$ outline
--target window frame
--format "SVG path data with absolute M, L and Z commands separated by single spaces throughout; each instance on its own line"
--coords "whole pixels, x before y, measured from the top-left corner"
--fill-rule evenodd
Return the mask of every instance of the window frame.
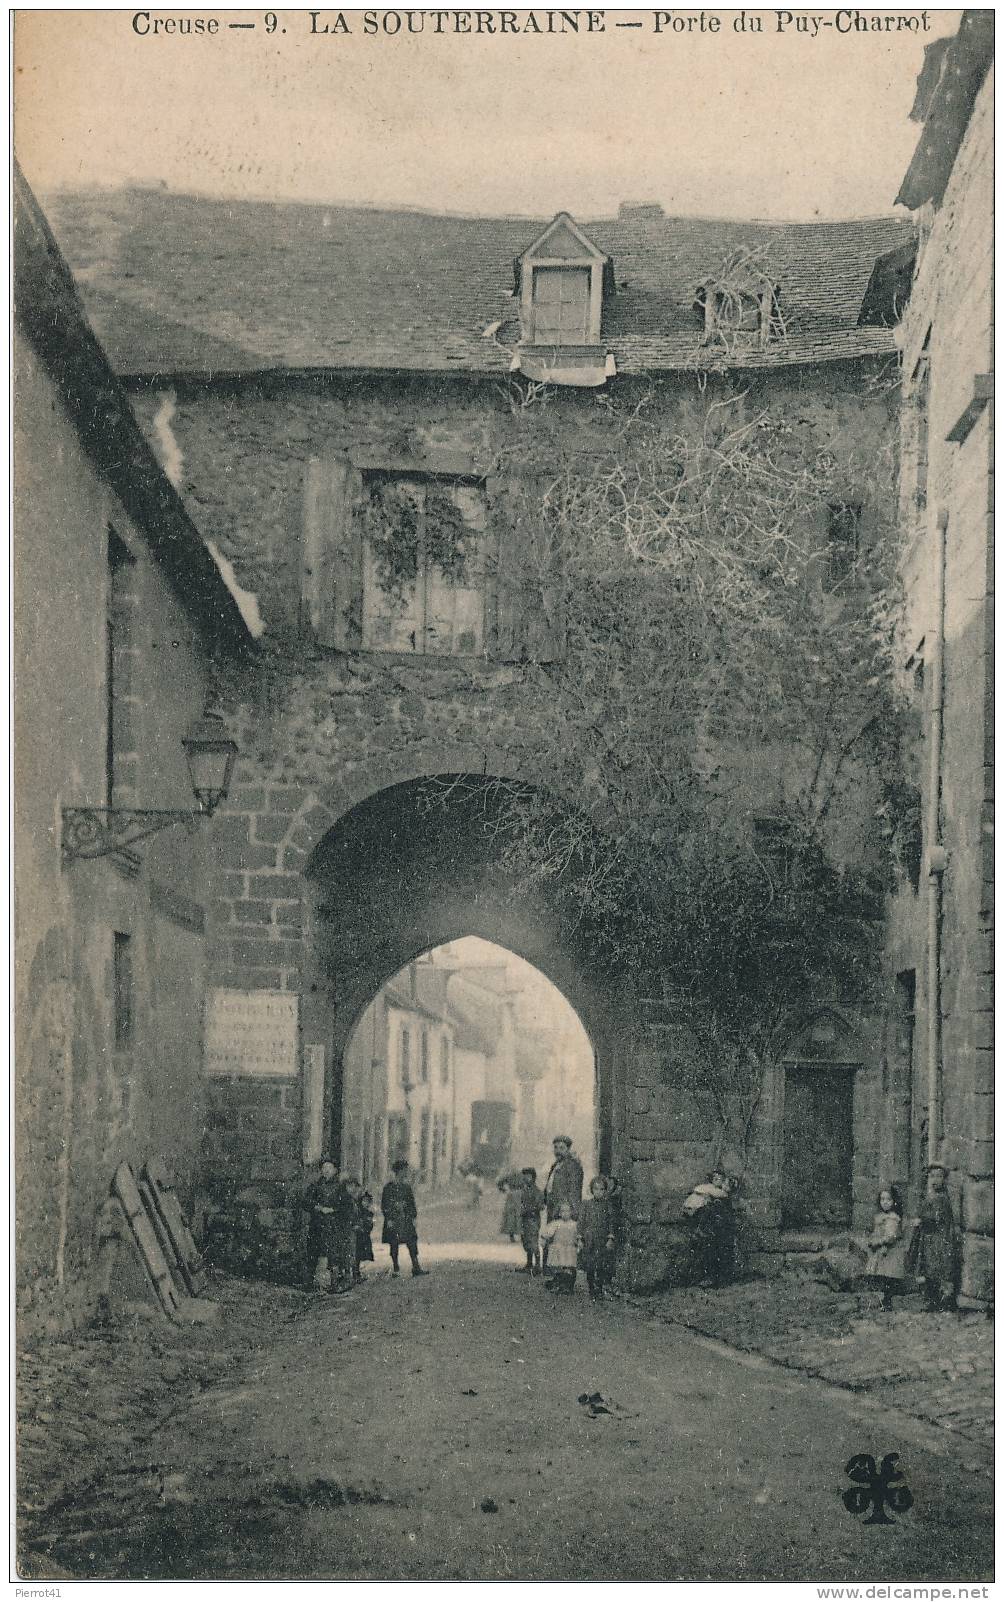
M 414 588 L 416 611 L 414 635 L 417 644 L 412 651 L 398 643 L 380 643 L 368 635 L 374 619 L 381 615 L 372 604 L 372 586 L 379 582 L 373 572 L 372 546 L 364 527 L 360 527 L 361 554 L 360 649 L 367 653 L 448 661 L 481 658 L 487 654 L 489 629 L 489 571 L 491 559 L 492 516 L 487 474 L 472 465 L 465 471 L 445 471 L 434 465 L 382 465 L 361 467 L 363 505 L 374 483 L 386 481 L 420 485 L 425 493 L 431 485 L 477 492 L 484 513 L 477 573 L 470 575 L 474 582 L 445 586 L 474 593 L 480 597 L 480 637 L 471 649 L 446 651 L 433 633 L 430 650 L 430 581 L 437 563 L 430 560 L 425 538 L 426 509 L 424 494 L 422 509 L 417 513 L 419 554 Z
M 592 320 L 592 277 L 591 264 L 565 261 L 559 265 L 535 261 L 531 270 L 532 340 L 534 344 L 564 348 L 581 346 L 588 343 Z M 559 286 L 559 291 L 567 285 L 561 283 L 563 276 L 570 281 L 575 280 L 585 292 L 579 300 L 575 297 L 563 298 L 560 292 L 556 301 L 545 301 L 539 298 L 538 290 L 546 277 Z M 551 306 L 559 308 L 557 338 L 554 331 L 545 334 L 541 329 L 541 311 Z M 574 329 L 564 330 L 560 314 L 561 307 L 577 305 L 579 321 Z
M 548 348 L 566 349 L 599 345 L 601 336 L 604 261 L 584 255 L 580 257 L 542 256 L 524 258 L 521 276 L 521 327 L 524 341 L 528 344 Z M 534 292 L 536 273 L 541 270 L 589 271 L 588 315 L 584 337 L 578 341 L 556 342 L 550 338 L 539 338 L 536 327 L 536 304 Z
M 114 1048 L 117 1053 L 131 1050 L 135 1040 L 135 991 L 131 933 L 115 930 L 113 936 L 112 966 L 113 1020 Z
M 852 577 L 863 554 L 864 502 L 844 496 L 826 503 L 826 570 L 827 582 L 832 585 L 840 583 Z M 836 539 L 835 535 L 842 518 L 852 529 L 853 540 Z M 834 560 L 839 554 L 843 560 L 839 564 Z

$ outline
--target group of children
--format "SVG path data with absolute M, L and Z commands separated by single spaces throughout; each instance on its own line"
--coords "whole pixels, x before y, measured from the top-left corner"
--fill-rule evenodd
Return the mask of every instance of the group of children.
M 605 1176 L 596 1176 L 589 1185 L 589 1197 L 577 1206 L 567 1199 L 556 1204 L 553 1217 L 542 1223 L 542 1215 L 549 1210 L 546 1194 L 538 1187 L 536 1170 L 528 1166 L 505 1181 L 507 1195 L 502 1230 L 514 1240 L 516 1220 L 527 1263 L 516 1271 L 531 1276 L 541 1275 L 552 1290 L 559 1294 L 574 1294 L 579 1267 L 584 1270 L 591 1298 L 602 1299 L 614 1276 L 622 1231 L 620 1182 Z
M 955 1307 L 961 1254 L 961 1240 L 947 1188 L 947 1172 L 941 1164 L 932 1164 L 927 1171 L 926 1193 L 909 1237 L 903 1215 L 903 1201 L 899 1188 L 891 1183 L 880 1190 L 870 1236 L 850 1242 L 851 1270 L 840 1276 L 842 1289 L 862 1280 L 883 1292 L 883 1307 L 890 1310 L 894 1294 L 902 1292 L 911 1278 L 920 1281 L 928 1311 L 950 1310 Z M 827 1261 L 827 1276 L 833 1283 L 834 1273 Z
M 306 1188 L 301 1205 L 308 1215 L 307 1259 L 310 1266 L 310 1283 L 317 1289 L 337 1294 L 348 1290 L 362 1281 L 362 1263 L 374 1260 L 372 1236 L 375 1214 L 373 1195 L 356 1178 L 342 1177 L 332 1158 L 321 1159 L 319 1178 Z M 382 1241 L 389 1246 L 393 1276 L 399 1275 L 399 1253 L 402 1245 L 409 1253 L 413 1277 L 428 1273 L 419 1262 L 417 1231 L 417 1208 L 406 1161 L 401 1158 L 392 1164 L 392 1176 L 381 1192 L 383 1223 Z
M 333 1293 L 345 1292 L 362 1279 L 362 1262 L 374 1260 L 372 1233 L 375 1215 L 372 1195 L 354 1178 L 343 1178 L 334 1162 L 326 1156 L 321 1162 L 319 1177 L 305 1190 L 302 1205 L 308 1216 L 308 1261 L 311 1266 L 312 1283 L 315 1288 Z

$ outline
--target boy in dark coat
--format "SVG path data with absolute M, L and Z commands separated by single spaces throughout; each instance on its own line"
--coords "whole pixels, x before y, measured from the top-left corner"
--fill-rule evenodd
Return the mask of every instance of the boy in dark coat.
M 319 1177 L 306 1188 L 301 1204 L 309 1217 L 308 1242 L 308 1260 L 313 1266 L 313 1284 L 319 1289 L 334 1291 L 346 1289 L 351 1282 L 353 1202 L 339 1177 L 337 1166 L 330 1157 L 321 1160 Z
M 403 1159 L 399 1159 L 392 1164 L 393 1179 L 384 1186 L 381 1198 L 381 1208 L 384 1219 L 382 1241 L 389 1246 L 392 1263 L 392 1271 L 395 1276 L 399 1274 L 399 1251 L 402 1244 L 407 1248 L 412 1263 L 412 1274 L 415 1278 L 428 1272 L 419 1264 L 417 1232 L 417 1207 L 412 1187 L 407 1181 L 408 1163 Z

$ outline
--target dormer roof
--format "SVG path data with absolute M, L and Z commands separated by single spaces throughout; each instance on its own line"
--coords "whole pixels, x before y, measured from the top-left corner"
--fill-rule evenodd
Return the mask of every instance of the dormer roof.
M 590 260 L 606 262 L 609 258 L 588 236 L 567 211 L 558 213 L 534 241 L 517 259 L 521 262 L 532 260 L 547 260 L 572 262 Z

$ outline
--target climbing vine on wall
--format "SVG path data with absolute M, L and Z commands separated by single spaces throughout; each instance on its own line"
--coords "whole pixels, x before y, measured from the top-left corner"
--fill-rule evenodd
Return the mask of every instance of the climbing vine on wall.
M 500 780 L 494 825 L 519 893 L 545 896 L 571 928 L 649 995 L 663 995 L 692 1033 L 701 1076 L 737 1149 L 746 1146 L 767 1068 L 780 1051 L 797 1008 L 825 996 L 862 1000 L 877 981 L 882 897 L 897 870 L 885 807 L 899 784 L 904 709 L 896 678 L 898 617 L 895 457 L 884 428 L 839 459 L 810 416 L 793 417 L 744 392 L 707 395 L 699 385 L 699 402 L 685 415 L 661 406 L 654 392 L 632 400 L 596 399 L 598 448 L 568 451 L 544 396 L 521 392 L 511 408 L 517 427 L 499 474 L 512 473 L 525 487 L 516 522 L 537 525 L 521 560 L 546 564 L 525 593 L 560 588 L 566 646 L 561 660 L 528 659 L 522 694 L 543 698 L 558 733 L 544 753 L 513 747 L 511 766 L 519 772 L 547 763 L 551 794 Z M 848 485 L 868 485 L 870 530 L 849 569 L 835 577 L 826 550 L 828 506 L 843 505 Z M 765 853 L 753 822 L 765 813 L 777 820 L 772 849 Z M 503 715 L 492 738 L 511 742 Z
M 380 587 L 395 600 L 401 600 L 414 585 L 423 568 L 436 567 L 450 582 L 462 583 L 475 550 L 476 533 L 467 520 L 455 487 L 448 480 L 422 479 L 390 475 L 371 479 L 363 509 L 363 535 L 371 551 Z

